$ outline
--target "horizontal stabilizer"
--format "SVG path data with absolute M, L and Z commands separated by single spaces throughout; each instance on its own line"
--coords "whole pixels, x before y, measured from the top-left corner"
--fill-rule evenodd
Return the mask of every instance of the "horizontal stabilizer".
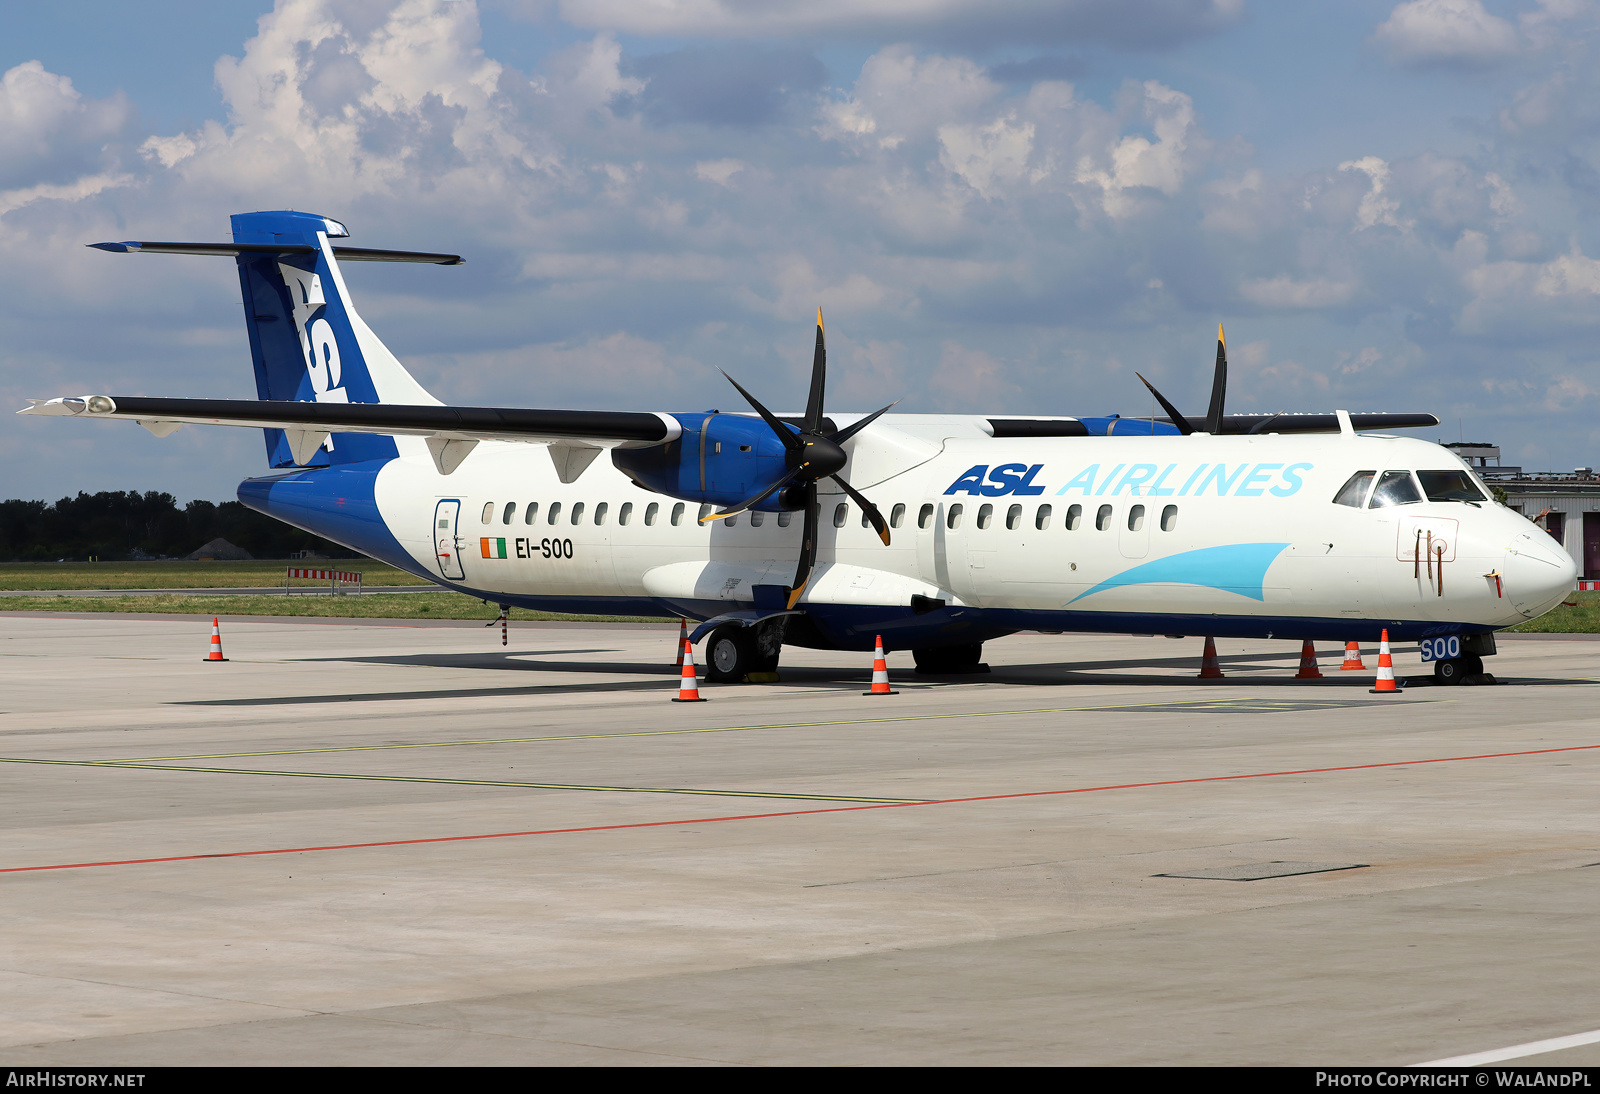
M 313 254 L 317 248 L 302 244 L 275 244 L 156 242 L 124 241 L 87 244 L 93 248 L 118 253 L 152 253 L 236 257 L 242 254 Z M 465 260 L 459 255 L 436 253 L 333 246 L 333 256 L 342 261 L 363 261 L 421 263 L 445 265 L 463 264 Z
M 682 426 L 669 415 L 644 412 L 615 412 L 360 403 L 155 398 L 94 395 L 34 402 L 19 414 L 86 417 L 280 429 L 313 433 L 354 433 L 444 437 L 466 440 L 506 440 L 539 443 L 586 441 L 600 448 L 620 444 L 649 445 L 672 441 L 682 434 Z

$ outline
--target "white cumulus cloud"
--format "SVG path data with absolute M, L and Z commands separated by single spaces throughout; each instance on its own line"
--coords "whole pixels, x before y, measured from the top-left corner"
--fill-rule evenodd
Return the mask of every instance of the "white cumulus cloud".
M 1511 23 L 1488 12 L 1480 0 L 1408 0 L 1394 8 L 1388 19 L 1377 27 L 1375 37 L 1399 60 L 1417 63 L 1462 63 L 1479 64 L 1500 60 L 1514 54 L 1520 46 L 1517 31 Z

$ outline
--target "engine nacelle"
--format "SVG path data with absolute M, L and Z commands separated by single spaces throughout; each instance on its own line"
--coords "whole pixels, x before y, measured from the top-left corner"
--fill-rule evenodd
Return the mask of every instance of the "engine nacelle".
M 761 417 L 714 413 L 673 415 L 682 426 L 682 436 L 666 444 L 637 448 L 613 448 L 612 463 L 642 488 L 680 499 L 726 507 L 738 504 L 784 476 L 788 470 L 784 445 Z M 800 508 L 803 503 L 785 505 L 780 497 L 792 491 L 778 491 L 753 508 L 769 512 Z

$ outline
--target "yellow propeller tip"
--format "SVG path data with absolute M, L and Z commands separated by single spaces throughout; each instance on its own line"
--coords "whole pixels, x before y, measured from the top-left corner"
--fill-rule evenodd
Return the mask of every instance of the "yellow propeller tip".
M 823 330 L 824 326 L 822 310 L 818 305 L 817 312 L 817 324 L 819 331 Z
M 1224 333 L 1222 324 L 1219 322 L 1218 331 L 1218 342 L 1225 345 Z

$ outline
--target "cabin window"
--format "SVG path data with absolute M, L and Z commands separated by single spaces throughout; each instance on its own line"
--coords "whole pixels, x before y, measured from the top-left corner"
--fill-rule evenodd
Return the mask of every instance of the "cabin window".
M 841 528 L 845 525 L 848 515 L 848 504 L 841 503 L 836 506 L 833 516 L 833 526 L 836 528 Z
M 723 522 L 726 527 L 737 527 L 738 519 L 737 515 L 726 517 Z
M 596 504 L 594 518 L 594 525 L 599 526 L 604 524 L 608 513 L 609 503 L 602 502 Z
M 586 503 L 582 502 L 578 502 L 573 505 L 571 513 L 571 524 L 576 526 L 581 523 L 584 515 Z
M 1012 504 L 1008 510 L 1006 520 L 1006 526 L 1008 530 L 1015 530 L 1019 528 L 1021 520 L 1022 508 L 1021 504 Z
M 621 505 L 618 512 L 618 522 L 619 526 L 625 526 L 629 524 L 633 509 L 633 503 L 627 502 Z
M 868 511 L 864 508 L 861 512 L 861 528 L 868 528 L 871 523 Z
M 758 528 L 763 526 L 765 514 L 759 511 L 754 510 L 750 512 L 750 523 L 752 528 Z
M 550 505 L 548 509 L 547 524 L 554 525 L 558 523 L 562 507 L 562 503 L 556 502 Z
M 704 523 L 706 518 L 715 510 L 711 504 L 703 503 L 699 508 L 697 520 L 701 523 Z
M 783 528 L 789 527 L 793 517 L 793 512 L 786 510 L 779 512 L 777 519 L 778 527 Z
M 1072 531 L 1077 530 L 1080 525 L 1082 516 L 1082 506 L 1079 504 L 1073 504 L 1068 509 L 1064 521 L 1064 526 L 1066 530 Z
M 1096 529 L 1102 531 L 1108 530 L 1111 524 L 1113 508 L 1110 504 L 1106 504 L 1099 507 L 1096 518 Z
M 925 503 L 920 508 L 917 522 L 919 529 L 926 529 L 930 527 L 934 512 L 934 506 L 930 503 Z
M 492 501 L 485 503 L 482 513 L 481 522 L 486 525 L 492 523 L 495 505 Z
M 964 506 L 960 503 L 956 503 L 949 506 L 947 513 L 947 528 L 953 530 L 959 527 L 961 524 L 964 511 Z
M 1418 477 L 1428 500 L 1436 502 L 1449 501 L 1479 502 L 1485 500 L 1468 472 L 1459 470 L 1440 470 L 1436 471 L 1418 471 Z
M 502 523 L 507 525 L 511 524 L 517 507 L 517 503 L 511 502 L 506 504 L 502 519 Z
M 1168 505 L 1163 508 L 1161 518 L 1160 527 L 1163 532 L 1170 532 L 1175 530 L 1177 521 L 1178 507 L 1175 505 Z
M 675 504 L 671 512 L 670 519 L 670 524 L 675 527 L 680 526 L 682 522 L 685 512 L 685 504 L 681 502 Z
M 903 524 L 906 510 L 906 506 L 902 503 L 898 503 L 893 506 L 891 511 L 889 523 L 891 528 L 900 528 Z
M 1142 530 L 1145 514 L 1145 506 L 1136 504 L 1130 508 L 1127 521 L 1127 528 L 1131 531 L 1137 531 Z
M 660 507 L 659 503 L 651 502 L 646 507 L 644 518 L 644 524 L 647 526 L 654 526 L 658 518 Z
M 1333 500 L 1335 504 L 1358 508 L 1362 507 L 1368 490 L 1376 473 L 1374 470 L 1364 470 L 1354 473 L 1340 489 Z
M 1043 504 L 1038 507 L 1035 517 L 1035 527 L 1039 530 L 1046 530 L 1049 526 L 1053 510 L 1051 505 L 1047 504 Z
M 979 507 L 976 524 L 978 529 L 985 530 L 989 527 L 992 521 L 993 509 L 993 505 L 989 503 L 984 503 Z
M 524 521 L 525 525 L 531 525 L 535 523 L 539 507 L 539 503 L 535 502 L 529 502 L 525 508 Z
M 1421 502 L 1423 498 L 1409 471 L 1386 471 L 1379 480 L 1369 503 L 1368 508 L 1380 508 Z

